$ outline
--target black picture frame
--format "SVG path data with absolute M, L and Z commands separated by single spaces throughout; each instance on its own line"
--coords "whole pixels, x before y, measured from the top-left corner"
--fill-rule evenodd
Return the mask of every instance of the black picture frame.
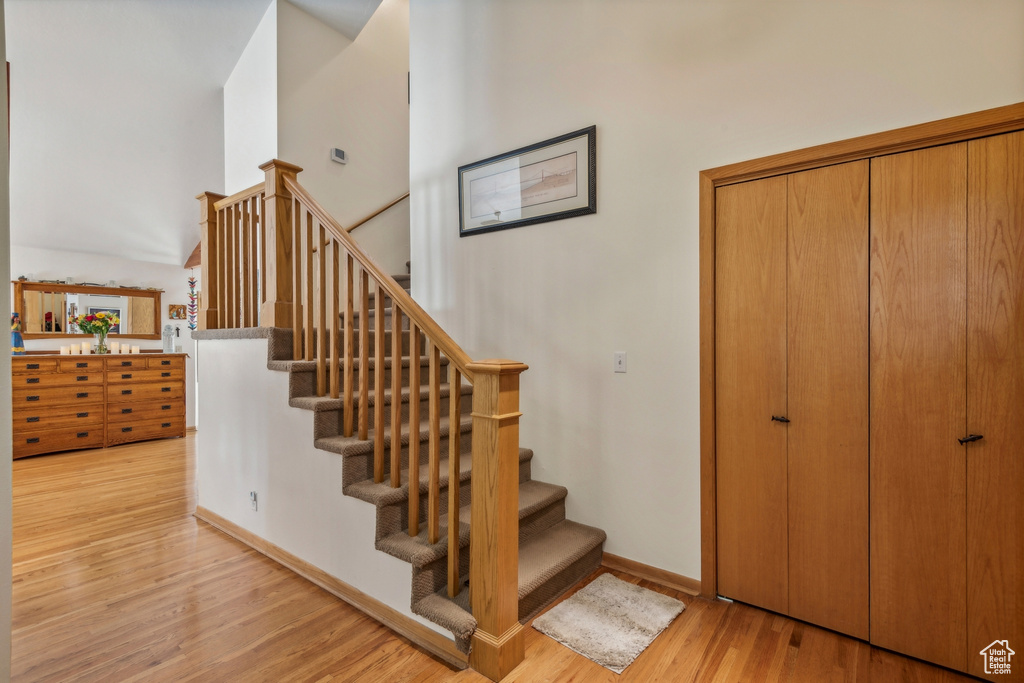
M 458 168 L 460 237 L 520 227 L 596 213 L 596 125 L 585 128 L 463 166 Z

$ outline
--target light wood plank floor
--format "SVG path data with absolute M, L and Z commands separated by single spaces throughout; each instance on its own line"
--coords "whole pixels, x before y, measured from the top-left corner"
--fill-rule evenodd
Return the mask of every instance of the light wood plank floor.
M 124 681 L 280 682 L 287 681 L 451 681 L 479 683 L 487 680 L 471 671 L 453 671 L 376 622 L 280 566 L 192 517 L 194 506 L 194 437 L 14 461 L 13 682 Z M 945 682 L 974 680 L 800 623 L 745 606 L 698 599 L 616 572 L 618 576 L 684 600 L 688 609 L 619 677 L 529 628 L 526 632 L 526 661 L 505 680 L 512 682 L 563 681 L 756 681 Z

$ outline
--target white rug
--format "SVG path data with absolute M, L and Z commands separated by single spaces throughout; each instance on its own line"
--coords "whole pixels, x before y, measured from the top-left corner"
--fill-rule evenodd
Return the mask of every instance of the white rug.
M 533 627 L 580 654 L 619 674 L 685 609 L 684 604 L 678 600 L 621 580 L 610 574 L 603 574 L 585 587 L 535 620 Z

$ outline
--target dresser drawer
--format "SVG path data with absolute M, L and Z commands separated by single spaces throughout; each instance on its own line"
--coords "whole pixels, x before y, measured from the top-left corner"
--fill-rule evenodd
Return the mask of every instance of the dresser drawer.
M 28 387 L 15 387 L 12 392 L 12 408 L 16 410 L 36 406 L 75 405 L 84 405 L 102 403 L 104 398 L 104 390 L 102 384 L 93 386 L 65 386 L 32 388 Z
M 148 367 L 151 369 L 177 369 L 184 370 L 185 366 L 185 360 L 183 356 L 177 356 L 175 357 L 156 357 L 148 359 L 149 363 Z
M 127 423 L 141 420 L 185 416 L 185 403 L 179 400 L 157 401 L 139 401 L 132 403 L 112 403 L 107 405 L 107 419 L 110 424 L 119 423 Z
M 162 380 L 181 380 L 185 377 L 182 369 L 171 368 L 159 369 L 142 369 L 126 368 L 122 369 L 108 370 L 106 377 L 108 383 L 115 384 L 141 382 L 159 382 Z
M 102 387 L 103 381 L 103 373 L 89 372 L 83 371 L 76 372 L 59 372 L 41 375 L 35 374 L 20 374 L 12 377 L 12 389 L 57 386 L 83 386 L 94 385 Z
M 104 420 L 104 414 L 102 406 L 81 406 L 82 410 L 77 410 L 73 407 L 69 409 L 60 409 L 48 408 L 44 410 L 17 410 L 12 413 L 13 432 L 16 437 L 25 432 L 44 430 L 68 428 L 97 428 L 102 431 Z
M 106 388 L 107 403 L 131 403 L 140 401 L 180 399 L 184 396 L 184 387 L 183 382 L 179 381 L 139 384 L 108 384 Z
M 104 442 L 104 430 L 102 425 L 98 427 L 80 428 L 74 427 L 33 432 L 26 432 L 15 436 L 13 440 L 13 457 L 16 458 L 43 453 L 67 450 L 102 447 Z
M 107 444 L 111 445 L 133 441 L 178 436 L 183 436 L 185 427 L 183 415 L 162 419 L 137 420 L 130 424 L 116 423 L 107 423 Z
M 58 360 L 59 371 L 63 373 L 70 373 L 78 371 L 98 372 L 102 372 L 104 368 L 104 360 L 102 356 L 81 356 L 77 357 L 63 357 Z
M 105 367 L 108 373 L 119 370 L 136 369 L 146 369 L 148 366 L 148 360 L 144 356 L 138 355 L 115 354 L 105 359 Z
M 29 373 L 52 372 L 58 369 L 58 357 L 41 358 L 18 356 L 12 357 L 12 374 L 18 374 Z

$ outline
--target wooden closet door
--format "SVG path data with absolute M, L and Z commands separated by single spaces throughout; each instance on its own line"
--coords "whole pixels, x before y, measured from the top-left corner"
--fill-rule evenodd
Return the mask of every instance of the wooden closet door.
M 772 415 L 786 415 L 786 177 L 779 177 L 719 188 L 716 193 L 716 419 L 718 588 L 721 595 L 779 612 L 788 611 L 786 424 L 771 421 Z
M 789 175 L 788 212 L 788 438 L 789 615 L 866 640 L 869 626 L 868 578 L 868 408 L 869 164 L 867 160 Z
M 966 589 L 965 450 L 958 442 L 966 427 L 966 216 L 967 142 L 872 159 L 871 191 L 872 248 L 871 259 L 871 523 L 871 641 L 877 645 L 957 669 L 966 667 Z
M 968 325 L 967 349 L 968 357 L 967 431 L 985 438 L 967 445 L 967 531 L 968 671 L 975 676 L 984 676 L 984 660 L 979 652 L 995 640 L 1006 640 L 1018 654 L 1011 659 L 1012 675 L 999 675 L 999 680 L 1024 681 L 1024 133 L 1014 133 L 969 142 Z

